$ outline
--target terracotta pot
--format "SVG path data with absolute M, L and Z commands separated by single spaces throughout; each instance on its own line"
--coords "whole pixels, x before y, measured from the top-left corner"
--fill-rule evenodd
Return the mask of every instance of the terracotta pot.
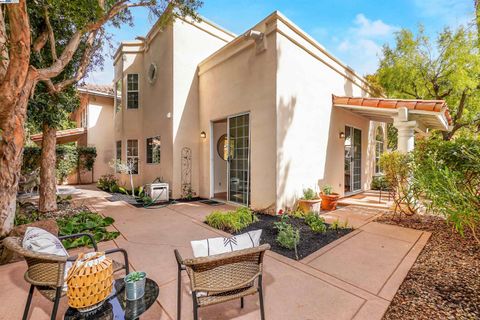
M 333 193 L 328 195 L 322 194 L 321 195 L 321 201 L 322 199 L 321 205 L 321 209 L 329 211 L 337 209 L 336 208 L 339 197 L 339 194 L 335 193 Z
M 321 199 L 307 200 L 302 199 L 298 200 L 298 208 L 305 213 L 312 212 L 319 212 L 320 210 L 320 203 Z

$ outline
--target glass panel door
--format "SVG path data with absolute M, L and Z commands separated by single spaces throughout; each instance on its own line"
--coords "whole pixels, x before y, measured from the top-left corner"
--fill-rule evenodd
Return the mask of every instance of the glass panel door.
M 228 118 L 228 182 L 228 200 L 234 202 L 247 206 L 249 205 L 250 180 L 249 171 L 249 114 L 245 114 Z
M 361 141 L 361 130 L 353 127 L 345 126 L 345 140 L 344 147 L 345 157 L 344 172 L 345 176 L 344 187 L 344 193 L 350 193 L 356 191 L 361 190 L 361 159 L 362 155 L 361 150 L 362 150 Z

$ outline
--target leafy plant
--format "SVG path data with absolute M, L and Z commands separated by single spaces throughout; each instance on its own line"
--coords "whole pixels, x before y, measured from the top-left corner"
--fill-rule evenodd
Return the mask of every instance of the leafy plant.
M 478 233 L 478 227 L 480 223 L 480 140 L 458 138 L 451 141 L 419 141 L 417 148 L 414 153 L 414 160 L 416 164 L 414 173 L 415 181 L 423 193 L 429 209 L 435 213 L 445 216 L 448 222 L 452 224 L 456 231 L 463 235 L 465 229 L 469 229 L 476 240 L 480 245 L 480 237 Z
M 63 196 L 58 194 L 57 195 L 56 200 L 57 204 L 69 204 L 71 201 L 72 200 L 72 196 L 70 195 Z
M 371 187 L 372 190 L 387 190 L 390 188 L 389 184 L 387 180 L 384 175 L 380 175 L 378 176 L 374 176 L 372 180 Z
M 221 211 L 214 211 L 206 217 L 206 223 L 210 226 L 214 228 L 229 232 L 237 232 L 245 228 L 259 219 L 256 216 L 249 208 L 245 207 L 240 207 L 233 211 L 229 211 L 225 212 Z
M 290 223 L 286 222 L 288 220 L 283 220 L 275 224 L 275 228 L 277 228 L 278 232 L 276 240 L 279 244 L 279 245 L 283 247 L 291 250 L 295 250 L 295 255 L 297 260 L 299 259 L 298 254 L 298 245 L 300 241 L 300 233 L 299 229 L 294 228 Z
M 114 231 L 115 232 L 107 231 L 106 227 L 110 226 L 114 221 L 114 219 L 110 217 L 103 217 L 100 215 L 90 211 L 83 211 L 75 215 L 58 219 L 57 221 L 59 228 L 59 235 L 67 235 L 86 232 L 92 234 L 97 242 L 112 240 L 118 237 L 121 233 Z M 72 239 L 67 239 L 63 241 L 63 243 L 66 249 L 76 248 L 82 246 L 90 245 L 91 243 L 88 237 L 84 236 L 83 237 Z
M 287 214 L 293 217 L 301 219 L 305 218 L 305 213 L 301 210 L 295 210 L 290 212 Z
M 107 175 L 103 175 L 98 179 L 97 183 L 97 187 L 103 191 L 107 191 L 114 192 L 113 190 L 117 189 L 118 191 L 118 179 L 112 174 L 105 174 Z
M 323 218 L 312 212 L 309 212 L 305 217 L 305 222 L 310 228 L 313 232 L 320 233 L 325 233 L 327 230 L 327 226 L 326 226 L 324 218 Z
M 312 200 L 317 199 L 317 195 L 315 191 L 311 188 L 305 188 L 307 189 L 303 189 L 303 195 L 301 199 L 306 200 Z
M 125 281 L 128 282 L 135 282 L 143 280 L 146 276 L 145 272 L 133 271 L 135 272 L 131 272 L 125 277 Z
M 333 191 L 333 187 L 330 185 L 323 185 L 321 189 L 323 194 L 326 195 L 331 195 Z

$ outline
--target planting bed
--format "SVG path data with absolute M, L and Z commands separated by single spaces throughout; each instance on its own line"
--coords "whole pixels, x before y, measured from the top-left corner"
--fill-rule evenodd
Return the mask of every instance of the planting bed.
M 397 292 L 383 319 L 480 319 L 480 246 L 467 231 L 464 237 L 453 232 L 451 226 L 447 225 L 444 219 L 432 216 L 419 216 L 408 218 L 403 218 L 399 221 L 393 220 L 391 215 L 384 215 L 376 221 L 426 231 L 433 233 Z
M 349 228 L 335 230 L 329 229 L 324 233 L 317 233 L 313 232 L 303 219 L 292 217 L 290 217 L 288 222 L 296 228 L 300 229 L 300 241 L 298 245 L 298 255 L 299 259 L 302 259 L 326 245 L 353 231 L 353 229 Z M 261 244 L 267 243 L 271 245 L 271 250 L 282 255 L 292 259 L 296 259 L 294 250 L 286 249 L 279 245 L 276 239 L 278 231 L 274 226 L 274 222 L 280 221 L 279 216 L 274 216 L 262 214 L 257 214 L 259 221 L 256 222 L 234 234 L 240 234 L 245 232 L 259 229 L 263 230 L 261 238 Z

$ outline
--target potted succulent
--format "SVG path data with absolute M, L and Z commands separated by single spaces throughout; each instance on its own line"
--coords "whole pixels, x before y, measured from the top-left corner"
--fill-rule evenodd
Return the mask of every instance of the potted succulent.
M 303 195 L 298 201 L 298 208 L 305 213 L 312 212 L 319 212 L 320 210 L 320 202 L 321 200 L 313 189 L 309 188 L 303 190 Z
M 330 211 L 336 209 L 337 203 L 339 198 L 339 194 L 331 192 L 333 191 L 333 187 L 329 185 L 326 185 L 321 188 L 321 209 Z
M 126 287 L 126 300 L 135 300 L 139 299 L 144 296 L 145 290 L 146 272 L 140 272 L 136 271 L 134 272 L 130 272 L 124 279 Z

